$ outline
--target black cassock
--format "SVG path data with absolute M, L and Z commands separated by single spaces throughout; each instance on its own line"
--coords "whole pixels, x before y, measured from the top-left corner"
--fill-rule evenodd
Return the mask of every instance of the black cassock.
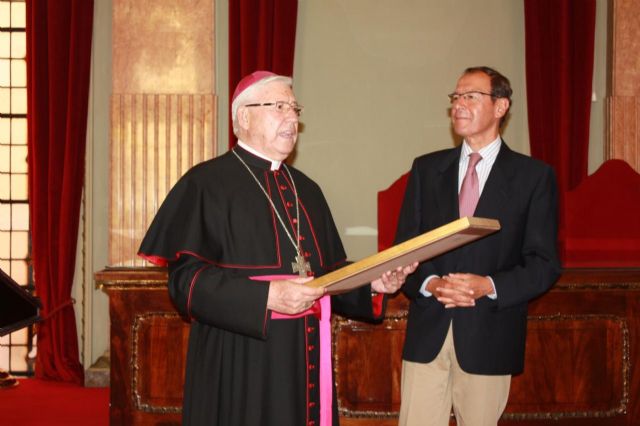
M 296 251 L 267 198 L 249 172 L 231 151 L 221 156 L 193 167 L 174 186 L 159 210 L 141 245 L 139 254 L 153 263 L 169 266 L 169 289 L 171 298 L 180 313 L 191 320 L 183 405 L 183 425 L 284 426 L 319 425 L 319 321 L 313 314 L 296 319 L 275 320 L 267 309 L 268 285 L 248 278 L 252 276 L 291 274 Z M 345 253 L 326 201 L 318 185 L 295 168 L 289 167 L 293 183 L 284 167 L 270 172 L 271 163 L 255 156 L 238 146 L 235 150 L 250 168 L 269 195 L 293 238 L 299 240 L 304 255 L 316 277 L 345 264 Z M 375 319 L 370 285 L 332 298 L 332 311 L 341 315 L 364 319 Z M 297 236 L 295 188 L 299 198 L 300 234 Z M 333 424 L 339 423 L 334 391 Z

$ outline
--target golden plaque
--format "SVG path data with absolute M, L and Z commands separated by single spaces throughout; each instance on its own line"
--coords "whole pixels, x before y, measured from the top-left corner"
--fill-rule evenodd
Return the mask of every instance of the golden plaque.
M 337 294 L 345 292 L 369 283 L 378 278 L 385 272 L 401 266 L 405 266 L 417 261 L 420 262 L 432 258 L 498 231 L 500 227 L 499 221 L 492 219 L 469 217 L 463 217 L 411 239 L 329 273 L 311 281 L 306 284 L 315 287 L 326 287 L 330 294 Z

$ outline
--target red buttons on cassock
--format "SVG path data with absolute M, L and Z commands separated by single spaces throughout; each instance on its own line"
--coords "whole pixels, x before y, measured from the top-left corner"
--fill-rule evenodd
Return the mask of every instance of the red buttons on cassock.
M 304 252 L 304 257 L 308 258 L 309 257 L 311 256 L 311 253 L 307 251 Z
M 305 239 L 305 237 L 301 235 L 299 235 L 298 238 L 300 241 L 304 241 Z
M 315 387 L 315 383 L 309 383 L 308 388 L 310 389 L 314 389 Z
M 309 345 L 308 347 L 308 351 L 313 351 L 315 348 L 315 346 L 313 345 Z
M 313 364 L 309 364 L 308 368 L 310 369 L 308 370 L 313 370 L 317 367 Z
M 286 190 L 287 188 L 287 186 L 285 185 L 280 185 L 280 189 L 282 190 Z
M 289 201 L 286 202 L 286 207 L 289 208 L 293 207 L 293 203 Z
M 310 333 L 314 331 L 316 329 L 313 327 L 307 327 L 307 333 Z
M 314 402 L 310 402 L 308 405 L 309 408 L 311 408 L 315 407 L 316 403 Z
M 309 421 L 308 424 L 309 426 L 313 426 L 315 425 L 315 421 L 311 420 L 313 421 Z

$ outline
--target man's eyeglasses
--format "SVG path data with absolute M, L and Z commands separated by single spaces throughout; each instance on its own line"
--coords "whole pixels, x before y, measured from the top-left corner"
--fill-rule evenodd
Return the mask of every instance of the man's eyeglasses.
M 497 98 L 495 96 L 489 93 L 478 91 L 470 91 L 463 93 L 459 93 L 453 92 L 455 93 L 448 94 L 449 99 L 452 104 L 461 100 L 466 101 L 464 102 L 479 103 L 482 96 L 489 96 L 493 98 Z
M 280 113 L 285 114 L 292 110 L 296 113 L 297 116 L 300 116 L 303 110 L 303 106 L 296 103 L 290 103 L 283 101 L 276 101 L 278 102 L 257 103 L 244 105 L 247 107 L 256 107 L 263 106 L 274 107 L 275 110 Z

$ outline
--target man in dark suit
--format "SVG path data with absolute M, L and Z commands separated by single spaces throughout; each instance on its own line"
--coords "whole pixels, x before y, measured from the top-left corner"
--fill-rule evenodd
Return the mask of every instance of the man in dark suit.
M 404 291 L 410 300 L 406 339 L 403 351 L 402 396 L 400 425 L 448 425 L 452 407 L 459 426 L 495 425 L 504 410 L 508 398 L 511 376 L 523 371 L 528 302 L 547 291 L 560 275 L 556 249 L 557 219 L 557 190 L 553 170 L 546 164 L 511 150 L 500 137 L 500 129 L 510 107 L 512 90 L 507 78 L 487 66 L 466 69 L 450 97 L 453 129 L 463 139 L 462 146 L 421 156 L 413 163 L 399 220 L 396 244 L 464 216 L 474 216 L 498 219 L 501 225 L 499 232 L 420 264 L 418 270 L 405 282 Z

